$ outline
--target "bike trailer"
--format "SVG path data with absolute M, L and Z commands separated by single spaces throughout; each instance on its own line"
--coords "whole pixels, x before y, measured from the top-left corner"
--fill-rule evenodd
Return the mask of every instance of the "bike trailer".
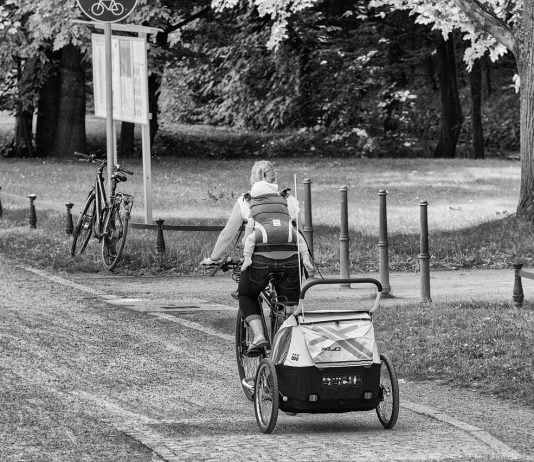
M 369 311 L 307 311 L 303 314 L 289 316 L 276 335 L 273 343 L 272 360 L 275 366 L 280 396 L 279 409 L 288 412 L 306 412 L 311 413 L 374 410 L 379 403 L 380 367 L 381 362 L 375 340 L 372 315 Z M 307 288 L 303 287 L 302 298 Z

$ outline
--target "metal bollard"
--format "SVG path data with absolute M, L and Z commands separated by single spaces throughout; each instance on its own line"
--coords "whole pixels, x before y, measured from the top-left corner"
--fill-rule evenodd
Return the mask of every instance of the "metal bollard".
M 35 230 L 37 221 L 36 215 L 36 212 L 34 202 L 37 197 L 35 194 L 31 194 L 27 196 L 30 200 L 30 206 L 29 223 L 29 227 Z
M 161 257 L 165 252 L 165 245 L 163 233 L 163 228 L 162 228 L 164 221 L 163 219 L 158 219 L 157 221 L 156 219 L 157 229 L 157 236 L 156 251 L 157 255 Z
M 521 271 L 523 264 L 521 263 L 513 263 L 514 273 L 514 278 L 513 297 L 513 301 L 516 308 L 521 308 L 524 300 L 524 295 L 522 285 L 521 275 Z
M 1 194 L 0 197 L 0 218 L 4 217 L 3 216 L 3 211 L 1 201 Z M 2 188 L 0 185 L 0 192 Z
M 430 258 L 429 251 L 428 228 L 427 210 L 428 202 L 426 201 L 420 201 L 420 223 L 421 227 L 420 242 L 420 248 L 419 261 L 421 284 L 421 301 L 426 302 L 431 302 L 430 287 L 430 279 L 429 262 Z
M 386 199 L 388 192 L 385 190 L 380 190 L 378 194 L 379 196 L 379 239 L 378 243 L 379 261 L 379 279 L 383 287 L 382 296 L 391 296 L 391 288 L 389 280 L 389 264 L 388 247 L 389 247 L 387 234 L 387 216 Z
M 312 181 L 309 179 L 304 179 L 303 183 L 304 185 L 304 218 L 303 233 L 305 237 L 309 247 L 311 253 L 313 256 L 313 231 L 312 216 L 311 193 L 311 185 Z
M 72 235 L 73 231 L 73 227 L 72 209 L 74 204 L 69 202 L 65 204 L 67 209 L 67 218 L 66 222 L 65 233 L 68 235 Z
M 339 188 L 341 195 L 341 218 L 339 242 L 340 242 L 340 278 L 350 278 L 349 242 L 350 239 L 348 233 L 348 200 L 347 198 L 348 186 L 345 185 Z M 350 284 L 344 283 L 346 284 L 341 284 L 342 287 L 350 287 Z

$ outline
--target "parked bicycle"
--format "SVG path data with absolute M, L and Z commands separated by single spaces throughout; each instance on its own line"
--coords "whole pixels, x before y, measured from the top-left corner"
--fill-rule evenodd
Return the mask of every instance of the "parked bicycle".
M 248 354 L 248 348 L 252 342 L 253 336 L 240 310 L 237 312 L 235 332 L 235 346 L 238 371 L 241 385 L 248 400 L 253 401 L 254 385 L 253 380 L 256 374 L 257 369 L 262 359 L 267 357 L 271 347 L 274 336 L 282 324 L 293 311 L 297 304 L 296 302 L 290 302 L 279 298 L 275 289 L 277 280 L 283 275 L 275 273 L 269 273 L 269 285 L 260 293 L 259 299 L 261 310 L 264 335 L 268 342 L 266 347 L 258 351 Z M 226 272 L 232 270 L 232 280 L 239 282 L 242 260 L 235 260 L 228 258 L 218 264 L 211 266 L 211 277 L 219 271 Z M 237 293 L 233 292 L 232 296 L 237 299 Z
M 114 172 L 111 178 L 111 196 L 108 201 L 105 189 L 103 171 L 107 164 L 106 159 L 98 159 L 95 154 L 86 154 L 75 152 L 74 155 L 88 162 L 100 162 L 98 167 L 94 186 L 91 189 L 73 232 L 73 239 L 71 249 L 71 256 L 79 255 L 84 252 L 92 235 L 102 244 L 101 254 L 104 265 L 108 270 L 113 270 L 121 259 L 125 244 L 128 228 L 128 224 L 133 203 L 133 196 L 116 191 L 117 184 L 128 180 L 124 174 L 133 175 L 132 171 L 118 165 L 114 166 Z

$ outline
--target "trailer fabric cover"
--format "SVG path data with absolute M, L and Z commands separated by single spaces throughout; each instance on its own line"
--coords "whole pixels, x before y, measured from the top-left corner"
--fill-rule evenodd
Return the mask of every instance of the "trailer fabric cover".
M 289 317 L 280 329 L 275 338 L 273 353 L 274 364 L 301 367 L 315 366 L 320 368 L 329 367 L 368 366 L 374 363 L 380 363 L 371 316 L 366 312 L 330 311 L 308 312 L 303 316 L 299 315 L 298 320 L 293 316 Z
M 313 367 L 314 363 L 310 355 L 307 347 L 302 329 L 297 324 L 295 316 L 290 316 L 281 326 L 275 337 L 272 355 L 273 361 L 275 365 L 284 365 L 296 367 Z

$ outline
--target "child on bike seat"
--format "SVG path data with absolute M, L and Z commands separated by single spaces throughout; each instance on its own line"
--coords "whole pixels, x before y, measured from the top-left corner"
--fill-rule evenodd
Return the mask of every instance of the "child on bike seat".
M 293 245 L 297 244 L 302 262 L 307 269 L 313 268 L 307 244 L 303 236 L 294 229 L 287 206 L 286 191 L 278 192 L 278 185 L 266 181 L 258 181 L 252 187 L 250 193 L 250 213 L 245 230 L 244 245 L 244 260 L 242 266 L 242 271 L 252 264 L 252 256 L 257 244 L 272 249 L 286 245 Z

